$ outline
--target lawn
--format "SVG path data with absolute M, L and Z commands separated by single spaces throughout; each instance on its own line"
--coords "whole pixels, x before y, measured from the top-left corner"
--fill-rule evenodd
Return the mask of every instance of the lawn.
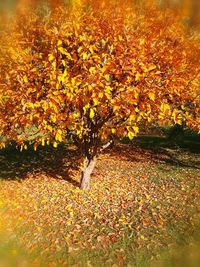
M 129 267 L 134 266 L 140 267 L 147 266 L 197 266 L 200 260 L 200 140 L 186 139 L 172 143 L 164 137 L 148 137 L 143 136 L 130 143 L 120 142 L 100 156 L 92 178 L 91 190 L 87 192 L 79 190 L 79 166 L 81 162 L 79 151 L 73 146 L 66 147 L 61 144 L 57 149 L 41 147 L 36 153 L 31 149 L 27 151 L 19 152 L 12 146 L 0 152 L 0 266 L 35 266 L 60 266 L 98 266 L 125 266 Z

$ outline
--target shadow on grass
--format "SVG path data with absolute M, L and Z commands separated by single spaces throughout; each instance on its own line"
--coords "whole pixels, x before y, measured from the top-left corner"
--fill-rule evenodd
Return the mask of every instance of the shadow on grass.
M 189 138 L 187 138 L 183 136 L 180 137 L 175 139 L 170 139 L 165 137 L 151 136 L 141 136 L 135 139 L 136 141 L 141 147 L 154 149 L 163 148 L 167 148 L 176 149 L 180 148 L 185 150 L 186 151 L 197 154 L 200 154 L 200 135 L 198 140 L 197 138 L 194 139 L 187 137 Z
M 124 143 L 131 145 L 133 151 L 131 157 L 130 157 L 130 153 L 128 154 L 127 151 L 122 152 L 126 156 L 127 154 L 130 160 L 134 161 L 143 160 L 140 158 L 138 158 L 138 154 L 143 153 L 145 159 L 151 160 L 157 163 L 162 162 L 168 165 L 173 165 L 177 167 L 184 167 L 189 168 L 200 169 L 200 137 L 194 139 L 187 137 L 182 136 L 176 139 L 169 139 L 165 137 L 153 136 L 140 136 L 136 138 L 131 142 L 127 139 L 124 139 L 123 142 Z
M 59 145 L 57 149 L 52 148 L 51 146 L 47 147 L 41 147 L 35 152 L 31 146 L 29 150 L 21 152 L 15 148 L 15 145 L 11 145 L 5 149 L 0 151 L 0 179 L 21 180 L 27 178 L 28 174 L 44 173 L 48 176 L 57 179 L 62 179 L 67 181 L 75 186 L 79 186 L 79 182 L 73 179 L 72 175 L 70 175 L 70 171 L 78 171 L 78 169 L 80 158 L 80 152 L 72 146 Z M 124 139 L 122 143 L 129 144 L 126 146 L 120 144 L 109 150 L 111 153 L 135 162 L 150 161 L 157 163 L 163 163 L 170 166 L 200 169 L 200 137 L 194 139 L 182 137 L 175 140 L 170 140 L 165 137 L 151 136 L 140 136 L 136 138 L 131 143 L 129 139 Z
M 63 179 L 76 186 L 80 184 L 71 177 L 69 172 L 74 170 L 78 170 L 78 166 L 77 161 L 79 160 L 80 156 L 79 152 L 72 147 L 67 148 L 63 145 L 59 145 L 57 149 L 50 147 L 41 147 L 35 152 L 32 147 L 25 151 L 20 152 L 19 150 L 15 148 L 15 145 L 11 145 L 0 152 L 0 179 L 13 180 L 22 180 L 26 178 L 28 174 L 46 173 L 46 175 L 56 179 Z

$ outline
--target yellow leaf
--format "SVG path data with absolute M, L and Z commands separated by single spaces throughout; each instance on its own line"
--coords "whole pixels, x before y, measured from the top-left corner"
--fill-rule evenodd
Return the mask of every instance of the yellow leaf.
M 87 59 L 88 55 L 86 52 L 82 54 L 82 56 L 84 60 Z
M 136 135 L 132 132 L 128 132 L 128 136 L 131 141 L 135 136 Z
M 115 134 L 116 133 L 116 129 L 112 128 L 111 131 L 112 134 Z
M 26 75 L 23 77 L 24 82 L 27 83 L 28 81 L 28 79 Z
M 51 118 L 52 122 L 55 123 L 56 121 L 57 120 L 55 115 L 53 114 L 52 113 Z
M 62 136 L 61 135 L 57 135 L 57 141 L 62 142 Z
M 94 105 L 98 105 L 99 103 L 98 99 L 94 98 L 93 97 L 93 101 Z
M 172 118 L 173 118 L 175 123 L 181 125 L 182 123 L 182 116 L 177 109 L 174 109 L 172 114 Z
M 48 125 L 47 128 L 51 133 L 53 130 L 52 126 L 50 125 Z
M 110 93 L 112 90 L 113 89 L 109 86 L 105 86 L 105 91 L 106 93 Z
M 139 132 L 139 128 L 136 126 L 134 126 L 132 127 L 135 133 L 137 134 Z
M 103 92 L 99 92 L 98 97 L 101 98 L 104 96 Z
M 59 128 L 57 132 L 59 132 L 57 133 L 61 135 L 62 134 L 62 130 L 60 129 Z
M 81 46 L 79 46 L 79 47 L 77 50 L 79 54 L 82 50 L 84 48 Z
M 135 113 L 136 111 L 138 114 L 139 110 L 137 106 L 135 109 Z
M 135 115 L 131 114 L 129 118 L 130 121 L 134 121 L 135 119 Z
M 161 103 L 161 110 L 164 114 L 169 113 L 170 109 L 170 105 L 166 103 Z
M 110 76 L 111 75 L 107 74 L 105 76 L 106 81 L 110 81 Z
M 66 64 L 65 60 L 62 60 L 63 67 L 64 66 L 66 66 Z
M 94 73 L 95 69 L 95 67 L 90 67 L 89 71 L 91 74 Z
M 141 39 L 140 41 L 140 45 L 144 45 L 145 43 L 145 39 Z
M 74 76 L 71 80 L 72 86 L 75 86 L 76 82 L 76 80 Z
M 53 54 L 49 54 L 48 57 L 49 57 L 49 61 L 55 60 L 54 59 L 54 58 Z
M 151 64 L 148 69 L 148 71 L 150 71 L 156 69 L 156 66 L 153 64 Z
M 92 55 L 94 52 L 94 51 L 91 45 L 89 48 L 89 50 L 91 53 Z
M 62 45 L 62 40 L 58 40 L 57 44 L 58 46 Z
M 57 141 L 62 142 L 62 130 L 58 129 L 58 130 L 56 134 L 55 138 Z
M 176 124 L 182 125 L 182 120 L 178 119 L 180 120 L 176 120 Z
M 151 91 L 148 95 L 150 99 L 150 100 L 155 101 L 155 94 L 152 92 Z
M 37 68 L 34 68 L 30 71 L 32 72 L 36 72 L 37 70 Z
M 107 66 L 103 66 L 101 70 L 103 74 L 107 69 Z
M 58 49 L 61 53 L 62 54 L 66 55 L 68 59 L 72 60 L 72 58 L 70 54 L 71 53 L 66 52 L 68 51 L 62 47 L 59 47 Z
M 45 146 L 45 140 L 46 139 L 42 138 L 42 146 Z
M 136 73 L 135 78 L 136 81 L 139 81 L 141 76 L 143 76 L 139 73 Z
M 56 148 L 57 148 L 58 145 L 56 141 L 53 142 L 53 147 Z
M 56 69 L 56 63 L 55 60 L 52 64 L 53 68 Z
M 90 108 L 90 118 L 92 119 L 93 118 L 95 114 L 94 109 Z

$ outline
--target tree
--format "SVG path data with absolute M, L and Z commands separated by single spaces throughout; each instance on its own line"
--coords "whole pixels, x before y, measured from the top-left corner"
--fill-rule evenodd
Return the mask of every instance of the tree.
M 103 150 L 110 145 L 116 136 L 121 137 L 128 136 L 131 140 L 139 133 L 139 122 L 159 122 L 169 125 L 175 123 L 179 124 L 183 122 L 199 131 L 199 91 L 198 87 L 199 69 L 198 65 L 199 51 L 196 41 L 186 35 L 178 17 L 169 11 L 162 12 L 154 6 L 145 5 L 138 10 L 130 1 L 120 1 L 116 4 L 112 1 L 76 1 L 75 3 L 62 6 L 45 16 L 38 15 L 37 12 L 25 13 L 17 17 L 2 38 L 0 64 L 1 68 L 0 107 L 0 133 L 2 137 L 1 146 L 5 146 L 11 140 L 15 140 L 21 149 L 27 149 L 26 139 L 27 131 L 34 132 L 34 148 L 51 143 L 56 148 L 59 142 L 64 142 L 68 139 L 72 140 L 81 149 L 84 156 L 84 162 L 81 177 L 81 189 L 89 189 L 90 177 L 95 165 L 96 159 Z

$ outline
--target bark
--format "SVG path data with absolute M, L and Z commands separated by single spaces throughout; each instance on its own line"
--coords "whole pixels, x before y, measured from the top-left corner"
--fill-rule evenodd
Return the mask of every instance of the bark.
M 96 159 L 95 157 L 91 159 L 85 158 L 84 163 L 84 167 L 81 174 L 80 188 L 84 190 L 89 190 L 90 188 L 90 180 L 91 174 L 94 169 L 96 163 Z
M 98 146 L 91 147 L 86 145 L 85 150 L 85 156 L 83 169 L 81 175 L 80 185 L 80 189 L 87 190 L 91 189 L 90 188 L 90 178 L 93 171 L 95 167 L 96 163 L 97 157 L 103 150 L 107 148 L 111 145 L 113 144 L 113 140 L 110 140 L 110 141 L 103 145 L 102 147 Z

